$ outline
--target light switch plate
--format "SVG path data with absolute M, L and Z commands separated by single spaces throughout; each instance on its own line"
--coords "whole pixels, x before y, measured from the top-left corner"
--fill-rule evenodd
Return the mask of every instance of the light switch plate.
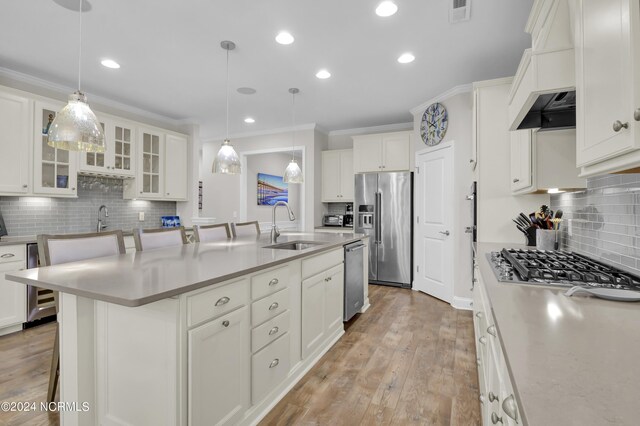
M 142 222 L 143 221 L 145 220 L 145 213 L 143 212 L 139 212 L 138 215 L 138 220 Z

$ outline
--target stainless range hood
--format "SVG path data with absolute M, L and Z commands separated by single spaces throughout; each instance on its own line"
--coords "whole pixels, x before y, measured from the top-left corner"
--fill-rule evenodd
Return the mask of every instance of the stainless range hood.
M 512 85 L 509 97 L 509 118 L 510 130 L 529 129 L 551 130 L 575 127 L 576 96 L 575 91 L 575 57 L 568 0 L 536 0 L 526 29 L 532 36 L 533 48 L 525 50 Z

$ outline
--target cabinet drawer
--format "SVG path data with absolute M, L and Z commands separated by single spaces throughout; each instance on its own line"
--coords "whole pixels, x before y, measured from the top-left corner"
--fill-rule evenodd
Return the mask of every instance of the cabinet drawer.
M 284 312 L 252 330 L 252 353 L 256 352 L 274 340 L 288 332 L 290 327 L 290 312 L 288 310 Z
M 259 352 L 252 356 L 252 402 L 255 406 L 272 390 L 286 378 L 290 368 L 290 341 L 289 334 L 287 333 L 263 349 Z
M 247 279 L 243 279 L 197 294 L 187 297 L 188 325 L 190 327 L 223 314 L 231 311 L 249 302 L 249 288 Z
M 10 262 L 23 261 L 26 259 L 26 245 L 12 245 L 10 246 L 0 246 L 0 263 Z
M 303 279 L 311 277 L 321 272 L 323 272 L 343 262 L 344 258 L 344 252 L 342 246 L 340 248 L 311 258 L 302 260 L 301 264 L 302 270 L 302 277 Z
M 251 293 L 253 300 L 256 300 L 285 288 L 289 286 L 289 266 L 279 268 L 256 275 L 251 278 Z
M 252 316 L 252 326 L 254 327 L 276 316 L 285 311 L 289 308 L 289 292 L 288 288 L 286 288 L 274 294 L 253 303 L 251 308 Z

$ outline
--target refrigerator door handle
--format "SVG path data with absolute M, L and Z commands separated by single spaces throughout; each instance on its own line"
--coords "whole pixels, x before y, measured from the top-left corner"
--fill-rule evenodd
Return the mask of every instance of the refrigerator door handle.
M 376 192 L 375 197 L 375 234 L 376 232 L 375 243 L 380 244 L 382 243 L 381 238 L 381 198 L 382 194 L 380 192 Z

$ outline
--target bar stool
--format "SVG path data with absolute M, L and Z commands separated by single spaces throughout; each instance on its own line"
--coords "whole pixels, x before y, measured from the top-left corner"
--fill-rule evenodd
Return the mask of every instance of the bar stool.
M 232 234 L 234 238 L 248 236 L 259 236 L 260 232 L 259 221 L 252 221 L 250 222 L 236 223 L 232 223 L 231 226 Z
M 230 229 L 229 224 L 225 223 L 224 224 L 206 225 L 194 225 L 193 229 L 194 233 L 195 242 L 200 242 L 223 241 L 231 238 L 231 233 Z
M 137 251 L 150 250 L 167 247 L 186 244 L 188 243 L 184 227 L 180 226 L 181 227 L 169 228 L 147 229 L 138 229 L 134 230 L 134 238 L 136 249 Z
M 122 231 L 118 230 L 108 232 L 80 234 L 54 235 L 39 235 L 37 239 L 39 255 L 43 266 L 49 266 L 126 253 Z M 59 348 L 60 342 L 59 325 L 56 321 L 56 330 L 47 396 L 47 402 L 53 402 L 57 390 L 59 378 L 60 358 Z M 53 293 L 56 315 L 59 310 L 57 291 Z

